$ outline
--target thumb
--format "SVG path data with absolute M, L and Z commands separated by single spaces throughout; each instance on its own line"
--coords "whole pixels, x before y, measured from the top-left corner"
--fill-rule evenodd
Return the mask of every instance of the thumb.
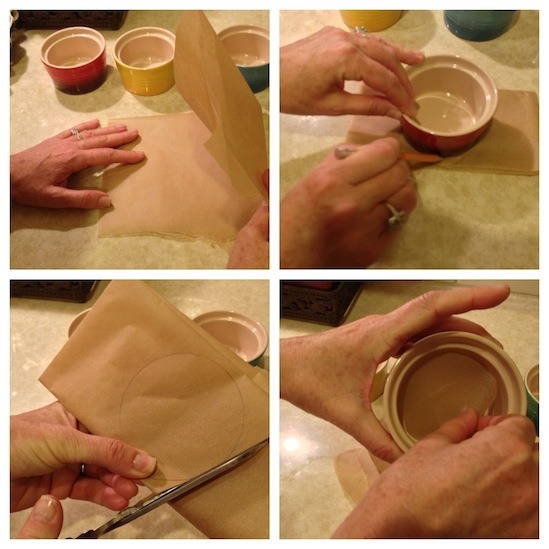
M 43 495 L 35 504 L 30 514 L 18 535 L 20 539 L 55 539 L 59 537 L 63 522 L 63 513 L 61 504 L 57 498 L 51 495 Z
M 269 206 L 264 202 L 261 207 L 255 212 L 248 223 L 248 228 L 252 230 L 256 237 L 265 242 L 269 241 L 269 224 L 270 220 L 269 213 Z
M 445 446 L 451 444 L 457 444 L 473 436 L 477 430 L 479 415 L 472 407 L 465 407 L 459 415 L 445 422 L 432 433 L 423 439 L 420 444 L 425 441 L 429 441 L 433 445 L 439 447 Z
M 62 445 L 63 458 L 65 463 L 84 463 L 99 466 L 130 479 L 146 478 L 152 474 L 156 467 L 156 459 L 142 451 L 119 440 L 115 439 L 82 433 L 76 431 L 76 444 L 66 444 Z

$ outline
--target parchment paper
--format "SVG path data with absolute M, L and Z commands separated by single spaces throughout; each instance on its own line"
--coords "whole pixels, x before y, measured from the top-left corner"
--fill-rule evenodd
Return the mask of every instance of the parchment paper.
M 99 224 L 99 235 L 158 234 L 174 237 L 206 238 L 220 244 L 234 240 L 238 231 L 249 219 L 267 195 L 260 177 L 268 166 L 262 108 L 202 11 L 184 11 L 176 33 L 174 67 L 176 86 L 195 114 L 190 113 L 127 119 L 110 120 L 109 124 L 124 123 L 139 130 L 142 142 L 132 145 L 145 151 L 147 159 L 138 165 L 116 167 L 106 170 L 103 180 L 104 189 L 111 195 L 113 208 L 103 212 Z
M 156 492 L 190 478 L 262 440 L 269 435 L 268 398 L 264 381 L 256 370 L 218 342 L 144 283 L 137 281 L 113 281 L 106 289 L 41 377 L 41 381 L 79 421 L 95 434 L 117 438 L 143 449 L 157 458 L 156 474 L 142 483 Z M 241 466 L 175 503 L 174 507 L 209 537 L 248 538 L 268 538 L 268 447 Z
M 348 499 L 355 505 L 362 499 L 366 492 L 379 475 L 388 468 L 390 464 L 369 453 L 367 449 L 361 447 L 343 452 L 334 458 L 334 465 L 336 474 L 343 490 Z
M 237 232 L 250 218 L 262 202 L 259 194 L 243 195 L 238 192 L 227 175 L 203 145 L 211 134 L 193 112 L 188 113 L 109 120 L 110 124 L 124 124 L 139 131 L 140 142 L 130 147 L 145 151 L 147 159 L 138 165 L 119 166 L 106 170 L 103 177 L 103 187 L 111 197 L 113 208 L 101 216 L 99 223 L 99 235 L 106 236 L 141 234 L 157 234 L 180 238 L 199 238 L 213 241 L 220 245 L 233 240 Z
M 212 137 L 206 146 L 229 176 L 235 187 L 244 193 L 250 193 L 254 187 L 266 200 L 266 191 L 261 182 L 262 173 L 268 166 L 262 114 L 260 105 L 228 52 L 209 23 L 203 12 L 190 10 L 184 12 L 177 30 L 174 66 L 176 86 L 183 97 L 211 132 Z
M 430 169 L 445 169 L 463 171 L 526 175 L 534 175 L 539 173 L 539 107 L 538 98 L 535 92 L 499 90 L 498 106 L 491 125 L 488 130 L 470 149 L 457 155 L 448 157 L 441 162 L 430 166 L 424 165 Z M 350 143 L 365 144 L 385 135 L 392 135 L 401 141 L 404 150 L 410 151 L 414 150 L 401 133 L 399 122 L 387 117 L 363 117 L 354 117 L 346 140 Z

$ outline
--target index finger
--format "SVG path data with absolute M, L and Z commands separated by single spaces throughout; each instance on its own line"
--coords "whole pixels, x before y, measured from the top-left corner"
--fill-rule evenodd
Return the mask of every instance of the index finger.
M 378 63 L 394 74 L 407 94 L 410 99 L 414 96 L 413 88 L 403 67 L 400 59 L 403 54 L 403 50 L 373 35 L 368 36 L 365 40 L 360 34 L 355 33 L 353 36 L 355 42 L 364 55 Z M 390 89 L 385 91 L 392 92 Z
M 402 348 L 405 343 L 418 334 L 453 315 L 475 310 L 492 308 L 503 302 L 509 296 L 510 288 L 505 285 L 500 286 L 460 287 L 449 290 L 431 291 L 414 299 L 385 316 L 385 330 L 384 345 L 389 344 L 391 350 L 395 352 Z
M 536 436 L 534 424 L 530 419 L 525 416 L 516 414 L 501 416 L 484 416 L 479 419 L 478 431 L 493 427 L 503 429 L 514 435 L 525 442 L 528 446 L 533 446 L 535 441 Z

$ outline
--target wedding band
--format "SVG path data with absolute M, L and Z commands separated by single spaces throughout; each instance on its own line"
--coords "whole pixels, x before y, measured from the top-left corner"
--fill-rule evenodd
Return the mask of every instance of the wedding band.
M 359 34 L 362 38 L 367 39 L 369 39 L 369 36 L 367 31 L 365 27 L 363 26 L 356 26 L 355 28 L 355 32 Z
M 77 140 L 83 140 L 84 138 L 78 129 L 74 128 L 72 129 L 71 130 L 71 134 L 76 136 Z
M 81 476 L 85 477 L 86 475 L 85 469 L 85 465 L 83 462 L 80 467 L 80 476 Z
M 390 204 L 390 203 L 386 202 L 384 203 L 389 210 L 391 215 L 387 221 L 389 231 L 395 231 L 401 229 L 406 222 L 405 212 L 402 210 L 399 211 L 395 208 Z
M 356 151 L 356 149 L 352 149 L 343 147 L 339 147 L 334 150 L 334 154 L 336 159 L 342 159 L 346 158 Z

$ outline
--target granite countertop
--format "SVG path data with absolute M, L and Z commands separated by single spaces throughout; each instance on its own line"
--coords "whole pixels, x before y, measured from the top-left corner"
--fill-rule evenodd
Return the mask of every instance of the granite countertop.
M 345 451 L 362 448 L 353 438 L 331 424 L 306 413 L 289 403 L 280 401 L 280 538 L 329 538 L 354 506 L 344 493 L 334 470 L 334 459 Z M 492 335 L 502 343 L 507 353 L 511 356 L 523 376 L 532 367 L 538 363 L 539 335 L 538 296 L 514 292 L 506 301 L 495 309 L 470 312 L 462 316 L 483 325 Z M 447 289 L 457 284 L 453 281 L 423 281 L 407 282 L 395 281 L 391 282 L 365 282 L 359 295 L 344 322 L 348 323 L 370 314 L 382 314 L 390 311 L 413 298 L 432 289 Z M 282 318 L 280 326 L 280 337 L 284 338 L 318 333 L 331 328 L 322 325 Z M 382 420 L 383 395 L 373 403 L 374 412 Z
M 405 229 L 390 250 L 371 267 L 376 268 L 538 268 L 538 182 L 538 176 L 501 175 L 452 171 L 433 167 L 415 172 L 418 190 L 418 204 Z M 485 42 L 470 42 L 459 39 L 445 28 L 442 11 L 404 11 L 402 18 L 393 26 L 376 34 L 387 40 L 411 49 L 422 49 L 427 55 L 445 53 L 460 54 L 483 66 L 493 77 L 499 89 L 539 92 L 539 56 L 538 35 L 539 23 L 537 11 L 521 11 L 515 24 L 503 35 L 494 40 Z M 282 198 L 292 185 L 312 169 L 337 145 L 343 142 L 351 123 L 351 116 L 323 117 L 280 115 L 280 173 Z M 329 26 L 347 29 L 338 11 L 297 11 L 281 11 L 280 19 L 281 47 Z
M 74 317 L 94 303 L 108 283 L 101 280 L 88 303 L 78 303 L 20 298 L 12 298 L 10 312 L 11 363 L 10 376 L 10 414 L 16 414 L 36 409 L 53 402 L 55 398 L 39 383 L 38 378 L 67 340 L 67 331 Z M 191 318 L 210 310 L 231 310 L 243 313 L 260 322 L 269 332 L 269 281 L 207 281 L 203 280 L 169 281 L 146 281 L 153 289 Z M 110 533 L 105 538 L 204 538 L 203 534 L 167 504 L 136 521 Z M 116 514 L 92 503 L 66 499 L 63 503 L 65 522 L 61 537 L 74 537 L 87 530 L 98 526 Z M 10 525 L 11 537 L 16 537 L 29 512 L 25 510 L 10 515 Z M 259 367 L 269 370 L 269 347 Z M 142 488 L 133 502 L 151 493 L 146 488 Z
M 98 118 L 103 126 L 112 118 L 145 116 L 190 111 L 189 107 L 174 87 L 162 94 L 150 97 L 133 95 L 123 87 L 112 56 L 114 43 L 124 32 L 140 26 L 159 26 L 176 33 L 181 11 L 130 10 L 120 30 L 100 30 L 106 39 L 108 71 L 106 82 L 98 89 L 84 95 L 67 95 L 55 89 L 51 80 L 41 63 L 39 51 L 43 41 L 53 30 L 17 31 L 13 36 L 10 77 L 10 153 L 23 150 L 83 121 Z M 226 267 L 228 256 L 226 251 L 208 242 L 199 241 L 187 242 L 153 236 L 97 237 L 98 212 L 38 209 L 12 204 L 10 247 L 11 251 L 11 267 L 19 269 L 38 268 L 210 268 L 221 269 Z M 269 15 L 267 11 L 206 11 L 205 13 L 216 32 L 237 24 L 253 24 L 269 28 Z M 269 112 L 269 89 L 255 94 L 265 114 Z

